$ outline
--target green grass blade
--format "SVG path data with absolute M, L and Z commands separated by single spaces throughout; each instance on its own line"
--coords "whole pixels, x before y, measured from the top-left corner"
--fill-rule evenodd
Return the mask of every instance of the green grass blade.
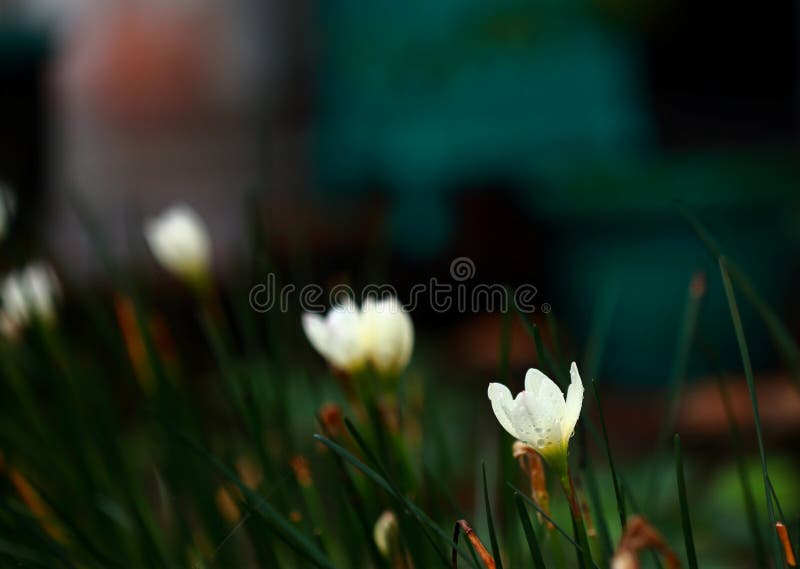
M 779 514 L 781 522 L 788 526 L 789 524 L 788 520 L 785 516 L 775 489 L 770 479 L 769 483 L 773 498 Z M 790 538 L 788 541 L 788 546 L 792 553 L 795 559 L 797 559 L 797 551 L 793 546 Z
M 604 513 L 601 496 L 591 461 L 591 457 L 587 453 L 583 467 L 584 480 L 594 517 L 593 518 L 598 532 L 600 548 L 602 555 L 602 561 L 601 565 L 606 565 L 607 560 L 611 559 L 614 549 L 612 543 L 607 521 Z
M 503 569 L 501 557 L 501 552 L 495 528 L 489 496 L 485 464 L 482 464 L 482 475 L 484 495 L 484 500 L 492 552 L 496 565 L 497 569 Z
M 596 377 L 600 371 L 603 357 L 608 339 L 615 309 L 619 294 L 619 282 L 614 278 L 604 288 L 599 303 L 595 306 L 592 317 L 581 369 L 586 377 Z
M 563 389 L 567 382 L 563 377 L 551 354 L 545 347 L 538 327 L 530 321 L 518 306 L 515 299 L 513 307 L 524 327 L 526 331 L 533 340 L 537 352 L 539 367 L 546 373 L 555 378 L 560 387 Z
M 535 569 L 545 569 L 546 567 L 538 541 L 533 527 L 524 504 L 519 495 L 515 494 L 514 498 L 519 518 L 525 534 Z
M 686 492 L 680 438 L 676 433 L 674 440 L 675 465 L 679 500 L 683 533 L 689 569 L 698 569 L 697 561 L 688 503 Z
M 742 494 L 748 525 L 753 543 L 754 555 L 758 567 L 765 567 L 769 565 L 761 526 L 753 492 L 747 472 L 746 460 L 739 425 L 733 410 L 730 394 L 725 379 L 719 369 L 719 356 L 701 334 L 698 339 L 701 349 L 709 363 L 715 370 L 715 377 L 728 424 L 736 465 L 737 473 Z
M 624 531 L 626 523 L 626 511 L 624 498 L 621 489 L 620 481 L 617 474 L 610 446 L 599 392 L 595 380 L 591 378 L 591 385 L 597 408 L 600 421 L 603 444 L 611 472 L 621 530 Z
M 534 508 L 546 521 L 550 522 L 553 526 L 578 552 L 582 552 L 581 546 L 575 541 L 570 533 L 566 531 L 548 515 L 545 511 L 540 508 L 538 504 L 523 492 L 510 483 L 506 484 L 514 491 L 515 495 L 519 497 L 528 505 Z
M 800 388 L 800 348 L 775 311 L 757 291 L 748 277 L 736 264 L 728 259 L 727 266 L 729 274 L 756 310 L 790 370 L 797 387 Z M 699 238 L 718 261 L 724 256 L 721 249 L 716 241 L 695 215 L 678 202 L 677 207 Z
M 214 456 L 182 434 L 176 433 L 179 439 L 238 488 L 242 493 L 250 506 L 289 547 L 316 567 L 323 569 L 335 569 L 334 565 L 320 549 L 305 535 L 300 532 L 273 507 L 267 500 L 244 484 L 237 475 Z
M 643 511 L 640 507 L 638 502 L 629 486 L 623 478 L 620 478 L 619 485 L 621 494 L 628 502 L 633 511 L 641 514 Z M 656 551 L 650 548 L 649 552 L 654 565 L 658 569 L 664 569 L 660 557 Z
M 363 498 L 355 484 L 341 456 L 337 454 L 333 454 L 332 456 L 339 471 L 344 493 L 350 506 L 353 510 L 359 525 L 364 535 L 370 557 L 374 565 L 378 569 L 383 569 L 386 563 L 376 546 L 373 537 L 373 532 L 364 502 Z M 323 421 L 318 416 L 318 422 L 328 438 L 332 439 L 333 437 Z
M 453 542 L 452 538 L 421 510 L 409 500 L 386 479 L 373 469 L 365 464 L 341 446 L 321 435 L 313 435 L 316 439 L 342 458 L 348 463 L 360 471 L 392 497 L 400 502 L 425 530 L 429 529 L 446 542 L 448 546 L 458 549 L 460 557 L 475 569 L 480 569 L 473 561 L 468 552 Z M 369 450 L 367 458 L 374 459 L 374 454 Z M 353 430 L 360 440 L 359 444 L 364 443 L 357 431 Z
M 737 340 L 741 354 L 744 371 L 754 415 L 754 421 L 761 463 L 767 511 L 771 530 L 774 528 L 776 520 L 772 501 L 766 455 L 763 439 L 762 428 L 753 372 L 749 352 L 733 287 L 727 268 L 727 263 L 724 257 L 720 257 L 719 264 L 725 291 Z M 775 557 L 776 562 L 782 560 L 782 554 L 779 541 L 775 532 L 771 531 Z
M 689 285 L 675 349 L 672 366 L 668 380 L 667 410 L 656 441 L 650 478 L 648 496 L 653 503 L 657 503 L 662 475 L 666 470 L 663 466 L 663 452 L 671 435 L 675 430 L 680 407 L 680 399 L 686 377 L 686 373 L 690 350 L 695 334 L 698 316 L 705 290 L 705 278 L 701 272 L 693 276 Z

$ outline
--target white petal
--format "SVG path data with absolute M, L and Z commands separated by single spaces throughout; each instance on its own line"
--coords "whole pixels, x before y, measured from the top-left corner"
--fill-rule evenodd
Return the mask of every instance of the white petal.
M 362 330 L 362 315 L 350 300 L 340 305 L 332 308 L 326 319 L 328 338 L 327 348 L 328 352 L 327 357 L 334 366 L 352 372 L 362 364 L 367 354 L 368 346 L 364 342 Z
M 522 438 L 517 433 L 517 431 L 512 421 L 512 416 L 514 405 L 514 401 L 511 393 L 507 387 L 499 383 L 490 383 L 488 390 L 488 396 L 491 402 L 493 411 L 498 421 L 505 430 L 513 437 L 518 439 Z
M 327 358 L 327 329 L 324 319 L 318 314 L 306 313 L 302 315 L 302 327 L 307 338 L 316 351 Z
M 562 423 L 562 436 L 567 440 L 572 434 L 580 415 L 584 393 L 584 388 L 575 362 L 573 362 L 570 369 L 571 383 L 567 391 L 566 408 Z
M 559 387 L 546 375 L 539 370 L 531 367 L 526 374 L 525 381 L 525 390 L 529 392 L 536 397 L 540 397 L 545 396 L 549 398 L 559 395 L 563 398 Z
M 366 299 L 363 306 L 364 325 L 362 330 L 365 336 L 364 341 L 370 348 L 369 355 L 374 366 L 379 372 L 387 374 L 398 374 L 404 369 L 410 359 L 413 347 L 413 324 L 410 317 L 396 298 L 392 297 L 381 301 L 376 302 L 371 298 Z
M 525 396 L 521 401 L 524 405 L 531 424 L 530 433 L 525 440 L 539 450 L 552 445 L 559 445 L 561 441 L 561 423 L 565 410 L 565 403 L 560 395 L 549 397 L 536 397 L 526 390 Z

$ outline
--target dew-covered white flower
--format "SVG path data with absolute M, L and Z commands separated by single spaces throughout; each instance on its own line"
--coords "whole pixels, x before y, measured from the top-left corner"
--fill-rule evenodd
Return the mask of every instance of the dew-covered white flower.
M 158 216 L 147 221 L 144 228 L 144 234 L 153 255 L 163 267 L 180 278 L 192 281 L 204 278 L 209 271 L 211 255 L 211 242 L 208 230 L 202 218 L 188 205 L 180 204 L 171 207 Z
M 7 275 L 0 284 L 0 298 L 2 305 L 0 312 L 0 328 L 5 335 L 14 335 L 23 327 L 35 320 L 46 323 L 51 322 L 55 318 L 57 301 L 61 294 L 61 287 L 55 272 L 50 265 L 44 262 L 38 261 L 30 264 L 22 270 Z
M 360 371 L 369 365 L 382 376 L 397 376 L 404 370 L 410 359 L 413 349 L 414 333 L 411 318 L 395 297 L 379 300 L 368 298 L 361 309 L 350 299 L 331 309 L 325 317 L 318 314 L 306 313 L 302 319 L 303 329 L 312 346 L 335 368 L 352 374 Z
M 573 362 L 570 369 L 571 384 L 568 388 L 566 399 L 557 385 L 548 377 L 537 369 L 528 369 L 525 380 L 525 389 L 514 398 L 507 387 L 498 383 L 490 383 L 488 393 L 494 413 L 502 427 L 512 436 L 528 444 L 541 454 L 551 466 L 562 474 L 566 472 L 566 462 L 569 440 L 573 433 L 581 411 L 584 389 L 576 364 Z

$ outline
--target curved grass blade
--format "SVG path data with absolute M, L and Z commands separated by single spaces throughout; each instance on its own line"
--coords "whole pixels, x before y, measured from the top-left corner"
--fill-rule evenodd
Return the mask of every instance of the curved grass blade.
M 679 411 L 680 398 L 686 378 L 687 366 L 691 347 L 695 334 L 700 307 L 705 291 L 705 277 L 701 272 L 693 276 L 689 285 L 671 369 L 668 380 L 667 411 L 660 429 L 653 454 L 653 462 L 650 474 L 648 497 L 652 503 L 657 503 L 662 475 L 665 470 L 663 466 L 665 450 L 671 433 L 674 433 Z
M 800 388 L 800 348 L 775 311 L 755 289 L 751 281 L 741 269 L 728 259 L 727 266 L 730 276 L 736 283 L 760 316 L 787 365 L 791 370 L 796 387 Z M 682 203 L 678 202 L 677 206 L 680 213 L 685 218 L 701 241 L 711 253 L 719 262 L 724 256 L 717 242 L 694 214 L 689 211 Z
M 768 470 L 757 398 L 754 377 L 749 352 L 733 287 L 729 274 L 725 257 L 721 256 L 719 260 L 719 264 L 724 287 L 735 332 L 740 351 L 746 380 L 753 410 L 755 427 L 761 464 L 767 511 L 770 524 L 770 528 L 774 528 L 776 522 L 770 487 Z M 774 532 L 772 532 L 775 559 L 779 564 L 782 559 L 780 545 Z
M 420 509 L 408 499 L 386 479 L 373 469 L 361 461 L 343 447 L 321 435 L 314 435 L 314 438 L 323 444 L 365 475 L 377 485 L 398 501 L 417 521 L 423 528 L 423 530 L 430 530 L 446 542 L 449 547 L 457 548 L 463 560 L 475 569 L 481 569 L 474 562 L 468 552 L 453 542 L 450 536 L 436 524 Z M 358 436 L 357 441 L 361 445 L 363 441 L 354 428 L 351 432 Z M 366 447 L 365 452 L 372 461 L 374 454 Z M 445 565 L 448 561 L 444 557 Z M 426 531 L 426 536 L 431 537 Z M 378 468 L 383 468 L 378 464 Z
M 596 383 L 592 377 L 591 384 L 599 416 L 604 447 L 612 476 L 612 480 L 616 501 L 618 514 L 622 531 L 624 532 L 627 517 L 624 499 L 621 489 L 621 483 L 618 477 L 612 455 L 610 446 L 600 398 Z
M 550 375 L 556 378 L 557 382 L 562 389 L 567 382 L 563 378 L 559 367 L 555 362 L 552 356 L 545 347 L 538 327 L 530 321 L 519 307 L 515 298 L 512 305 L 524 327 L 526 331 L 533 340 L 537 353 L 539 366 L 545 370 Z
M 174 434 L 199 456 L 212 466 L 239 489 L 254 512 L 258 513 L 278 536 L 292 549 L 315 566 L 324 569 L 336 569 L 332 563 L 322 551 L 306 536 L 300 532 L 275 509 L 268 501 L 245 485 L 236 474 L 210 453 L 197 445 L 182 433 Z
M 613 548 L 607 521 L 603 512 L 603 507 L 600 493 L 591 460 L 587 453 L 583 467 L 584 480 L 594 516 L 594 521 L 598 531 L 599 537 L 599 542 L 602 554 L 602 561 L 601 566 L 605 564 L 606 560 L 611 559 L 613 552 Z
M 796 560 L 797 556 L 789 538 L 784 539 L 780 537 L 780 530 L 778 530 L 778 525 L 776 522 L 776 530 L 778 531 L 779 538 L 783 546 L 785 558 L 792 558 Z M 781 525 L 788 523 L 788 521 L 784 514 L 778 497 L 770 478 L 769 482 L 772 495 L 780 517 L 780 521 Z M 783 530 L 785 533 L 785 524 Z
M 344 487 L 344 492 L 351 506 L 354 511 L 360 527 L 364 535 L 370 557 L 374 565 L 378 569 L 384 569 L 386 562 L 376 547 L 373 537 L 373 531 L 366 510 L 363 499 L 345 465 L 341 456 L 334 454 L 333 456 L 340 474 L 340 478 Z M 329 438 L 333 438 L 324 421 L 318 416 L 317 418 L 318 422 Z
M 492 553 L 495 560 L 496 566 L 499 569 L 503 569 L 499 544 L 497 537 L 493 519 L 488 489 L 485 464 L 484 462 L 482 465 L 482 475 L 484 495 L 484 500 L 491 545 L 492 549 Z
M 624 499 L 627 499 L 633 511 L 640 514 L 643 512 L 639 505 L 638 501 L 633 494 L 629 486 L 621 476 L 619 482 L 620 491 Z M 663 569 L 663 565 L 660 557 L 656 551 L 650 548 L 650 553 L 653 563 L 657 569 Z
M 520 497 L 526 503 L 531 506 L 563 536 L 571 545 L 575 547 L 578 552 L 582 552 L 582 548 L 573 538 L 570 534 L 562 528 L 545 512 L 540 508 L 538 504 L 523 492 L 510 483 L 506 484 L 514 491 L 515 495 Z
M 738 422 L 733 410 L 730 394 L 725 379 L 719 369 L 719 356 L 701 333 L 698 339 L 702 351 L 709 363 L 715 371 L 715 377 L 728 424 L 736 465 L 739 482 L 742 492 L 747 520 L 753 544 L 755 561 L 759 567 L 765 567 L 769 565 L 758 513 L 753 492 L 747 472 L 747 466 Z
M 675 463 L 677 483 L 682 525 L 685 545 L 689 569 L 697 569 L 697 561 L 687 497 L 686 492 L 682 457 L 680 439 L 679 435 L 675 434 L 674 441 Z
M 519 494 L 515 494 L 514 498 L 520 521 L 524 531 L 535 569 L 546 569 L 546 567 L 536 535 L 524 504 Z

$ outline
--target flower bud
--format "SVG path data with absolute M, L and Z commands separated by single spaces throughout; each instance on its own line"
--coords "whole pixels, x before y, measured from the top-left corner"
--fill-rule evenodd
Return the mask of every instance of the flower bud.
M 395 514 L 389 510 L 383 512 L 376 522 L 374 527 L 373 534 L 374 541 L 379 552 L 386 558 L 390 558 L 396 546 L 399 533 L 399 526 Z
M 158 216 L 147 221 L 144 228 L 144 234 L 153 255 L 161 266 L 176 276 L 187 281 L 197 283 L 205 279 L 210 269 L 211 243 L 207 228 L 201 217 L 190 207 L 182 204 L 170 208 Z

